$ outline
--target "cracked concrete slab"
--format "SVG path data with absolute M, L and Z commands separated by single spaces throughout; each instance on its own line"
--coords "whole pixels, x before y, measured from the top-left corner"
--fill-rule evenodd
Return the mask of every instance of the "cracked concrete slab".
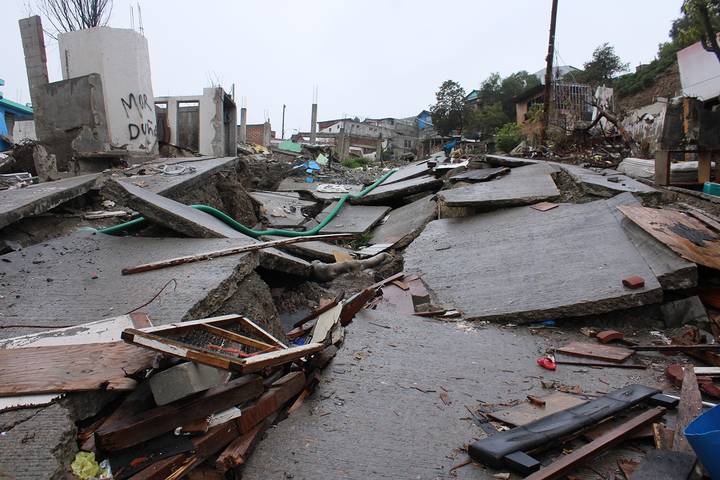
M 437 205 L 434 195 L 429 195 L 406 205 L 392 210 L 386 219 L 372 231 L 372 237 L 369 243 L 373 245 L 380 244 L 392 244 L 394 248 L 402 248 L 410 244 L 430 221 L 436 218 L 437 214 Z
M 364 188 L 360 185 L 342 185 L 345 187 L 345 191 L 339 192 L 323 192 L 318 190 L 318 188 L 325 184 L 316 182 L 312 183 L 303 182 L 292 178 L 285 178 L 279 185 L 277 189 L 278 192 L 305 192 L 307 193 L 317 200 L 327 201 L 338 200 L 348 193 L 359 193 Z
M 172 197 L 185 190 L 191 189 L 205 181 L 208 177 L 220 171 L 236 168 L 240 159 L 236 157 L 223 157 L 219 158 L 194 158 L 190 159 L 162 158 L 153 163 L 142 165 L 144 169 L 148 170 L 152 167 L 158 167 L 162 165 L 167 165 L 177 168 L 184 166 L 194 168 L 193 172 L 177 175 L 169 175 L 161 173 L 155 173 L 148 175 L 138 175 L 120 179 L 120 181 L 127 182 L 147 189 L 154 193 Z
M 307 221 L 307 217 L 303 216 L 302 209 L 314 206 L 317 203 L 311 201 L 301 200 L 298 193 L 294 192 L 276 192 L 254 191 L 247 194 L 261 205 L 261 214 L 266 224 L 273 228 L 281 228 L 296 227 L 300 226 Z
M 339 245 L 335 245 L 331 243 L 320 241 L 311 241 L 281 246 L 279 249 L 300 257 L 312 260 L 319 260 L 325 263 L 335 263 L 335 259 L 334 252 L 338 252 L 352 256 L 357 254 L 357 252 Z M 287 237 L 272 236 L 262 237 L 268 241 L 282 239 Z
M 442 186 L 443 181 L 430 176 L 422 176 L 393 183 L 383 183 L 363 197 L 352 202 L 356 204 L 371 204 L 376 205 L 388 202 L 396 201 L 408 196 L 424 192 L 437 190 Z M 387 179 L 392 179 L 392 176 Z
M 508 173 L 512 170 L 507 167 L 496 167 L 494 168 L 472 169 L 459 174 L 454 175 L 450 177 L 450 182 L 464 182 L 473 183 L 477 182 L 488 181 Z
M 49 182 L 45 182 L 18 189 L 11 189 L 0 191 L 0 229 L 5 227 L 25 217 L 41 214 L 89 191 L 95 184 L 99 174 L 91 174 Z
M 444 190 L 438 193 L 438 200 L 440 207 L 444 212 L 442 216 L 457 216 L 455 215 L 446 215 L 445 209 L 459 207 L 482 208 L 497 208 L 522 205 L 527 205 L 539 202 L 552 200 L 560 196 L 560 192 L 550 175 L 556 171 L 555 167 L 545 164 L 539 164 L 515 168 L 503 177 L 487 182 L 478 183 L 468 186 Z
M 321 233 L 326 234 L 346 233 L 355 234 L 362 234 L 366 232 L 378 223 L 387 213 L 391 208 L 383 206 L 350 205 L 349 203 L 345 203 L 342 208 L 334 218 L 322 229 Z M 334 202 L 317 215 L 315 219 L 318 223 L 325 219 L 336 206 L 338 202 Z
M 651 196 L 659 199 L 661 195 L 660 191 L 650 186 L 638 181 L 619 172 L 607 172 L 599 173 L 592 170 L 573 165 L 556 163 L 557 166 L 562 169 L 570 175 L 574 181 L 580 185 L 586 193 L 597 196 L 604 197 L 611 197 L 619 193 L 628 192 L 637 194 L 643 196 Z
M 643 383 L 654 387 L 656 371 L 625 371 L 589 370 L 578 377 L 577 368 L 559 368 L 554 372 L 536 370 L 535 358 L 551 345 L 541 334 L 534 334 L 523 328 L 509 329 L 492 325 L 476 328 L 464 322 L 451 323 L 388 312 L 361 310 L 347 328 L 345 340 L 336 356 L 322 373 L 320 384 L 300 408 L 268 432 L 248 461 L 242 474 L 246 480 L 282 479 L 307 480 L 337 478 L 358 480 L 369 479 L 492 479 L 496 471 L 471 465 L 449 472 L 465 458 L 461 452 L 463 444 L 487 435 L 472 420 L 467 410 L 475 411 L 479 405 L 506 404 L 513 401 L 526 401 L 526 395 L 544 396 L 549 392 L 540 385 L 543 378 L 567 385 L 580 384 L 585 392 L 618 388 L 628 383 Z M 560 339 L 583 337 L 578 333 L 568 332 Z
M 112 195 L 120 201 L 143 214 L 148 220 L 166 227 L 183 235 L 193 238 L 228 238 L 235 239 L 239 244 L 248 245 L 261 242 L 236 230 L 229 225 L 209 214 L 149 191 L 141 187 L 120 182 L 108 182 L 106 189 L 107 193 Z M 311 268 L 310 264 L 304 260 L 274 248 L 269 248 L 259 251 L 260 265 L 268 269 L 301 276 L 309 276 Z
M 428 160 L 422 160 L 411 164 L 401 168 L 387 179 L 382 185 L 387 185 L 414 178 L 430 173 L 430 167 L 428 164 Z
M 525 322 L 588 315 L 662 302 L 662 289 L 653 272 L 628 238 L 604 200 L 579 205 L 563 204 L 552 210 L 540 212 L 528 207 L 499 210 L 467 218 L 437 220 L 430 223 L 405 252 L 405 272 L 420 275 L 441 305 L 460 309 L 468 319 L 479 320 Z M 622 285 L 622 279 L 632 275 L 639 275 L 645 279 L 645 287 L 630 291 Z
M 625 192 L 606 201 L 616 219 L 622 227 L 630 240 L 648 264 L 660 283 L 664 290 L 682 290 L 697 287 L 697 265 L 684 259 L 653 237 L 618 210 L 617 205 L 642 205 L 631 193 Z
M 29 333 L 37 332 L 37 328 L 23 328 L 24 325 L 41 325 L 49 327 L 75 325 L 124 314 L 148 302 L 166 286 L 155 300 L 142 308 L 156 325 L 208 316 L 218 309 L 228 297 L 234 293 L 238 283 L 259 265 L 256 254 L 243 254 L 219 258 L 205 263 L 195 263 L 134 275 L 121 275 L 122 268 L 138 264 L 246 244 L 236 239 L 199 239 L 120 237 L 82 232 L 78 233 L 0 256 L 0 282 L 3 292 L 0 302 L 0 323 L 17 327 L 0 329 L 0 338 L 8 338 Z
M 542 162 L 540 161 L 531 159 L 491 154 L 486 154 L 485 159 L 486 163 L 495 166 L 511 167 L 511 168 L 524 166 L 537 164 Z

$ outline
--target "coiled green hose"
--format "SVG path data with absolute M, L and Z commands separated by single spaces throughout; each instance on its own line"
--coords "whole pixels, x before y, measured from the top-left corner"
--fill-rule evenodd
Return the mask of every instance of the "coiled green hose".
M 261 236 L 271 235 L 287 237 L 300 237 L 314 235 L 318 234 L 339 212 L 343 207 L 347 200 L 362 198 L 376 188 L 398 170 L 394 169 L 385 174 L 372 184 L 357 194 L 348 193 L 343 196 L 327 216 L 316 226 L 309 230 L 300 232 L 296 231 L 279 229 L 259 230 L 252 229 L 240 223 L 225 213 L 208 205 L 191 205 L 191 207 L 212 215 L 227 224 L 234 229 L 242 233 L 255 238 Z M 139 217 L 127 222 L 97 230 L 98 232 L 111 235 L 119 233 L 128 229 L 139 225 L 145 222 L 145 217 Z

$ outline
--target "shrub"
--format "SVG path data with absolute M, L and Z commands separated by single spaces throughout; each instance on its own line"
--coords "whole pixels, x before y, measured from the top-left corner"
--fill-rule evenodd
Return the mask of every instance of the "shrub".
M 341 161 L 341 163 L 344 167 L 353 169 L 357 168 L 361 168 L 365 166 L 369 163 L 368 159 L 361 157 L 353 156 L 349 156 Z
M 504 152 L 509 152 L 517 146 L 522 140 L 520 126 L 515 123 L 505 123 L 499 130 L 496 136 L 496 145 L 498 149 Z

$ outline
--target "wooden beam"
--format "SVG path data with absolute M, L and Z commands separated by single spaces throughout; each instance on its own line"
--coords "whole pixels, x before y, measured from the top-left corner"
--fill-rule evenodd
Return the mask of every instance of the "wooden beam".
M 657 186 L 666 186 L 670 184 L 670 152 L 666 150 L 658 150 L 655 155 L 655 168 L 654 181 Z
M 226 447 L 224 451 L 219 455 L 215 463 L 215 468 L 220 472 L 224 472 L 244 464 L 247 460 L 264 433 L 274 422 L 277 417 L 277 412 L 266 418 L 261 422 L 246 433 L 238 437 Z
M 650 345 L 644 346 L 640 345 L 636 346 L 629 346 L 630 349 L 637 351 L 646 351 L 683 352 L 706 351 L 720 351 L 720 344 L 696 344 L 694 345 Z
M 334 234 L 330 235 L 317 235 L 302 237 L 296 237 L 259 243 L 255 244 L 212 251 L 209 251 L 197 254 L 172 258 L 124 268 L 121 271 L 123 275 L 127 275 L 162 269 L 175 266 L 243 253 L 297 243 L 320 240 L 332 240 L 354 238 L 353 234 Z
M 672 450 L 681 452 L 694 453 L 692 448 L 687 441 L 684 434 L 685 428 L 696 418 L 702 413 L 702 400 L 695 373 L 691 365 L 685 365 L 683 369 L 684 373 L 682 386 L 676 421 L 675 430 L 673 438 Z
M 698 153 L 698 183 L 703 184 L 710 181 L 711 172 L 712 152 L 706 151 L 702 151 Z
M 167 405 L 140 412 L 134 415 L 129 415 L 120 421 L 109 425 L 103 425 L 95 432 L 96 442 L 99 447 L 108 451 L 116 451 L 133 446 L 167 432 L 171 431 L 185 422 L 202 418 L 260 396 L 264 389 L 261 378 L 253 375 L 242 377 L 222 385 L 210 389 L 200 395 L 177 401 Z
M 644 412 L 611 430 L 593 441 L 575 450 L 571 453 L 562 457 L 546 467 L 528 476 L 525 480 L 550 480 L 562 477 L 576 468 L 584 462 L 596 456 L 619 443 L 640 429 L 647 424 L 652 422 L 664 414 L 665 408 L 658 407 Z

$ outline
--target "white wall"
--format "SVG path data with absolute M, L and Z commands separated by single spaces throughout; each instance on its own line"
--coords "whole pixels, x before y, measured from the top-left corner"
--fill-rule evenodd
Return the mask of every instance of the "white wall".
M 699 42 L 679 51 L 677 55 L 682 87 L 684 96 L 695 97 L 703 101 L 707 101 L 720 95 L 720 63 L 714 53 L 706 51 L 703 47 L 700 42 Z
M 61 34 L 59 38 L 59 48 L 63 78 L 65 79 L 97 73 L 102 77 L 106 114 L 112 144 L 117 147 L 125 146 L 129 151 L 153 153 L 157 152 L 156 122 L 152 87 L 148 45 L 146 38 L 134 30 L 105 27 L 94 28 Z
M 15 121 L 12 134 L 14 143 L 19 143 L 24 140 L 29 140 L 38 141 L 35 129 L 35 125 L 34 120 L 22 120 L 20 121 Z

